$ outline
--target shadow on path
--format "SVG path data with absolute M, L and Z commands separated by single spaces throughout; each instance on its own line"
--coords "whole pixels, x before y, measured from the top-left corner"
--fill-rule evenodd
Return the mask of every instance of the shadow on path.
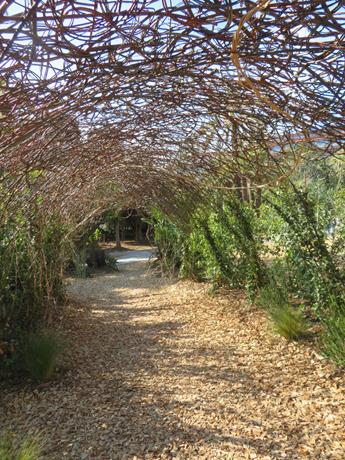
M 169 459 L 173 458 L 188 459 L 242 459 L 249 458 L 268 459 L 333 458 L 319 455 L 316 449 L 330 443 L 328 436 L 311 449 L 313 457 L 301 454 L 310 434 L 310 426 L 302 422 L 307 416 L 305 411 L 296 412 L 293 399 L 281 387 L 281 374 L 270 375 L 276 368 L 277 359 L 288 360 L 279 349 L 270 359 L 266 358 L 268 344 L 262 343 L 263 350 L 255 348 L 261 339 L 245 331 L 242 317 L 230 316 L 231 322 L 215 302 L 211 308 L 204 308 L 205 294 L 175 281 L 156 277 L 148 273 L 146 264 L 138 262 L 123 267 L 119 273 L 98 274 L 87 280 L 69 279 L 68 291 L 71 298 L 77 301 L 80 308 L 73 307 L 66 332 L 70 345 L 68 353 L 68 368 L 60 380 L 41 390 L 22 389 L 17 395 L 7 391 L 3 415 L 8 428 L 22 432 L 34 429 L 44 430 L 48 440 L 45 449 L 45 459 Z M 292 374 L 291 383 L 295 391 L 299 389 Z M 303 372 L 310 373 L 313 368 L 307 363 Z M 300 415 L 288 419 L 289 410 Z M 327 396 L 327 387 L 319 398 Z M 258 363 L 253 360 L 253 356 L 262 360 Z

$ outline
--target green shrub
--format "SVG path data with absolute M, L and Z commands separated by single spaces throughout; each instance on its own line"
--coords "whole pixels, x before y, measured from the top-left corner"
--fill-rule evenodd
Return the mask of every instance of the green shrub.
M 61 338 L 50 332 L 45 332 L 29 336 L 24 346 L 23 355 L 23 363 L 24 367 L 36 381 L 43 382 L 49 380 L 52 376 L 55 370 L 58 358 L 64 347 Z
M 279 286 L 273 282 L 272 282 L 260 290 L 256 300 L 256 304 L 261 307 L 266 309 L 273 327 L 274 332 L 284 337 L 288 340 L 297 340 L 305 337 L 309 335 L 308 330 L 308 325 L 301 311 L 293 308 L 290 304 L 287 291 L 283 287 Z
M 153 226 L 154 232 L 154 242 L 157 248 L 157 254 L 160 267 L 163 272 L 172 274 L 176 272 L 180 269 L 183 259 L 182 252 L 185 236 L 178 226 L 165 215 L 157 209 L 151 209 L 151 220 L 146 221 Z
M 16 436 L 10 433 L 6 433 L 0 436 L 0 460 L 37 460 L 41 459 L 41 446 L 42 442 L 40 437 L 37 434 L 28 436 L 22 439 L 20 439 Z
M 193 278 L 199 281 L 206 280 L 211 281 L 214 286 L 225 285 L 231 288 L 245 288 L 251 301 L 257 290 L 267 282 L 266 271 L 260 257 L 262 250 L 262 242 L 257 230 L 257 216 L 249 203 L 243 203 L 234 195 L 225 197 L 220 194 L 212 193 L 208 204 L 204 203 L 194 207 L 193 211 L 188 218 L 188 222 L 176 220 L 172 221 L 163 214 L 156 210 L 152 211 L 152 223 L 154 230 L 155 243 L 158 249 L 158 259 L 164 271 L 178 272 L 180 276 Z
M 286 305 L 285 307 L 270 310 L 269 315 L 271 321 L 273 326 L 273 330 L 279 335 L 283 336 L 288 340 L 298 340 L 306 337 L 309 335 L 308 330 L 308 326 L 306 321 L 301 311 L 293 309 L 291 306 Z
M 105 255 L 105 259 L 106 267 L 107 267 L 112 270 L 117 271 L 118 271 L 117 259 L 115 257 L 111 256 L 108 254 Z
M 289 290 L 303 301 L 309 301 L 320 320 L 327 309 L 330 297 L 335 297 L 339 300 L 344 294 L 344 280 L 341 272 L 336 264 L 327 240 L 327 229 L 330 222 L 324 209 L 320 209 L 320 204 L 312 193 L 303 189 L 299 190 L 292 182 L 290 188 L 286 187 L 276 191 L 270 190 L 264 198 L 271 208 L 271 213 L 266 207 L 262 208 L 266 223 L 266 230 L 269 235 L 271 231 L 271 241 L 277 246 L 283 250 L 281 255 L 288 274 Z
M 84 250 L 79 251 L 81 252 L 75 252 L 75 253 L 73 257 L 73 264 L 74 268 L 73 271 L 75 276 L 79 278 L 86 278 L 91 276 L 91 272 L 89 267 L 86 261 L 86 251 Z
M 0 281 L 0 373 L 6 375 L 11 372 L 16 356 L 24 337 L 34 331 L 52 323 L 58 310 L 57 306 L 62 303 L 64 295 L 63 279 L 62 274 L 69 250 L 69 244 L 65 241 L 66 227 L 60 215 L 48 214 L 40 211 L 34 206 L 22 209 L 16 208 L 7 213 L 1 213 L 0 224 L 0 261 L 5 262 L 1 264 Z M 1 212 L 1 193 L 0 195 L 0 210 Z
M 257 296 L 255 300 L 256 305 L 268 311 L 273 310 L 282 309 L 289 305 L 288 294 L 284 287 L 279 286 L 272 280 L 268 285 L 260 289 Z
M 326 356 L 333 360 L 337 365 L 341 366 L 345 366 L 345 314 L 342 312 L 337 312 L 330 316 L 325 322 L 324 335 L 323 333 L 322 342 L 323 350 Z

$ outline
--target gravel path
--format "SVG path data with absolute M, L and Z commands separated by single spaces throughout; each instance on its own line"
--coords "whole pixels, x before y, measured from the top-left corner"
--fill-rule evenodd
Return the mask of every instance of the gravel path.
M 138 262 L 142 262 L 152 260 L 155 258 L 155 251 L 151 249 L 141 249 L 137 250 L 124 251 L 120 251 L 112 250 L 114 251 L 109 251 L 109 255 L 115 257 L 117 261 L 118 265 L 126 264 L 131 263 Z
M 147 264 L 138 262 L 121 266 L 121 273 L 101 274 L 85 280 L 68 279 L 68 293 L 76 302 L 69 308 L 65 331 L 70 344 L 66 358 L 67 368 L 56 381 L 41 389 L 28 385 L 8 388 L 2 386 L 0 425 L 21 433 L 36 429 L 43 430 L 47 440 L 44 452 L 44 459 L 173 459 L 323 459 L 345 459 L 344 415 L 344 376 L 316 354 L 308 345 L 293 345 L 269 333 L 265 314 L 247 306 L 239 292 L 210 298 L 207 285 L 158 278 L 147 272 Z

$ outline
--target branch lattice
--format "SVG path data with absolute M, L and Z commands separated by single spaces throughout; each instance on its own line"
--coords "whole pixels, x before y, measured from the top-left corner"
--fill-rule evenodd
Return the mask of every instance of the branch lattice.
M 3 0 L 0 4 L 0 156 L 1 181 L 16 192 L 27 185 L 27 176 L 35 169 L 43 172 L 34 187 L 45 192 L 45 203 L 64 207 L 79 200 L 107 181 L 115 181 L 123 198 L 132 201 L 167 200 L 182 189 L 199 191 L 206 174 L 229 188 L 237 186 L 236 177 L 249 177 L 253 186 L 258 186 L 284 176 L 300 161 L 305 143 L 313 144 L 313 149 L 331 153 L 342 148 L 344 137 L 344 92 L 345 8 L 342 1 L 326 0 L 281 0 L 275 1 L 197 0 Z M 8 199 L 16 200 L 13 192 Z

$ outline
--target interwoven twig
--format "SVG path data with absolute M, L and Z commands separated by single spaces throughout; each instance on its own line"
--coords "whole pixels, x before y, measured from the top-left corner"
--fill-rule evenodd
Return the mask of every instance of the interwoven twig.
M 304 142 L 329 153 L 342 148 L 344 137 L 344 55 L 345 9 L 341 1 L 325 0 L 253 1 L 97 0 L 70 1 L 54 0 L 9 0 L 0 2 L 0 123 L 0 167 L 7 194 L 8 201 L 13 203 L 19 191 L 28 187 L 27 179 L 29 171 L 38 170 L 43 173 L 31 186 L 32 195 L 44 192 L 44 204 L 67 208 L 84 202 L 83 197 L 101 188 L 104 183 L 116 182 L 121 199 L 135 203 L 157 201 L 167 202 L 184 190 L 202 192 L 207 175 L 209 185 L 232 188 L 239 187 L 237 177 L 248 178 L 254 187 L 277 180 L 290 172 L 302 159 Z

